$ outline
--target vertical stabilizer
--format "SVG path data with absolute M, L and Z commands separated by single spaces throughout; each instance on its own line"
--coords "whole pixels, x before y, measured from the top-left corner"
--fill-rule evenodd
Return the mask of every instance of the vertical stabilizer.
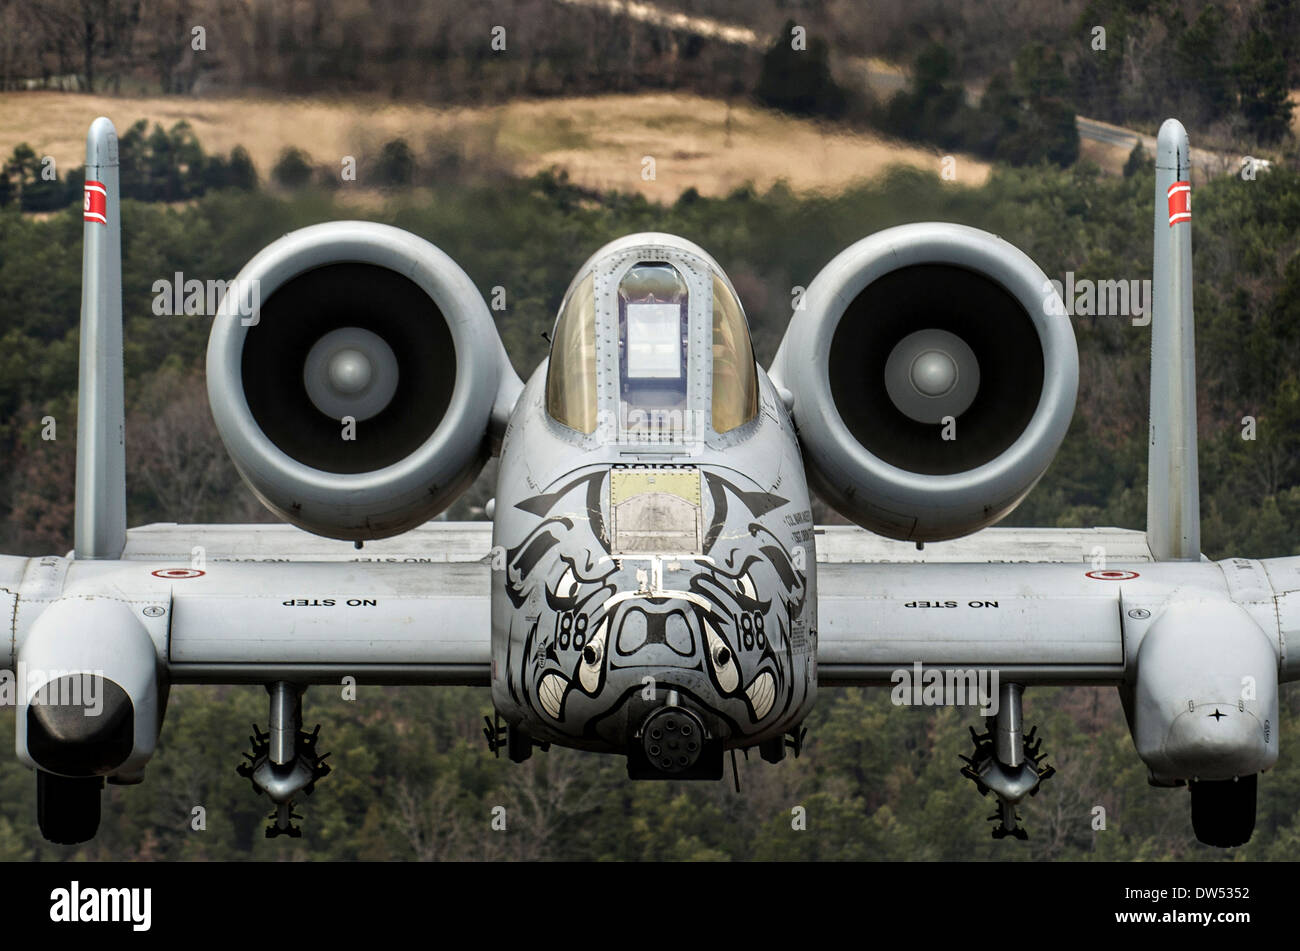
M 83 274 L 80 343 L 75 527 L 75 557 L 113 559 L 121 556 L 126 536 L 122 312 L 118 141 L 112 121 L 101 116 L 92 123 L 87 137 L 83 218 Z
M 1154 251 L 1152 294 L 1151 367 L 1147 540 L 1156 560 L 1200 560 L 1200 517 L 1197 449 L 1196 395 L 1192 277 L 1190 153 L 1188 136 L 1180 121 L 1167 119 L 1158 134 L 1155 176 Z

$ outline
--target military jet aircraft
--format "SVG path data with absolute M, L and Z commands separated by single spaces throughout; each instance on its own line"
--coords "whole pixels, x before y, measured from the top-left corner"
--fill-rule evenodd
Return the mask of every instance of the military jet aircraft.
M 485 730 L 490 748 L 517 762 L 554 744 L 625 757 L 631 779 L 719 779 L 738 748 L 775 762 L 800 748 L 819 684 L 896 687 L 911 676 L 922 702 L 933 686 L 997 684 L 961 772 L 996 803 L 994 836 L 1025 837 L 1015 809 L 1051 772 L 1034 731 L 1024 733 L 1022 693 L 1038 683 L 1116 686 L 1139 754 L 1156 786 L 1189 785 L 1195 834 L 1214 846 L 1240 845 L 1253 833 L 1257 777 L 1278 758 L 1278 684 L 1300 677 L 1300 659 L 1287 646 L 1300 627 L 1300 558 L 1206 560 L 1199 551 L 1188 138 L 1175 119 L 1161 128 L 1157 161 L 1149 505 L 1147 529 L 996 529 L 1049 467 L 1072 419 L 1079 371 L 1075 339 L 1058 291 L 1026 254 L 988 232 L 948 223 L 906 224 L 862 238 L 828 263 L 800 299 L 772 366 L 756 365 L 742 304 L 720 264 L 693 242 L 659 232 L 628 235 L 597 250 L 572 279 L 553 326 L 550 357 L 523 383 L 512 368 L 482 295 L 452 259 L 425 240 L 384 224 L 344 221 L 299 229 L 258 252 L 226 288 L 207 349 L 207 391 L 217 428 L 246 484 L 286 525 L 126 525 L 117 138 L 104 117 L 88 133 L 75 548 L 68 556 L 0 558 L 0 664 L 16 693 L 16 756 L 36 773 L 38 822 L 47 839 L 72 844 L 95 835 L 103 783 L 140 783 L 156 745 L 169 689 L 179 683 L 263 684 L 270 694 L 267 730 L 257 729 L 241 772 L 276 805 L 267 835 L 302 835 L 293 810 L 330 769 L 301 716 L 308 684 L 490 685 L 496 713 Z M 490 524 L 434 521 L 495 455 L 500 465 Z M 816 527 L 810 488 L 858 527 Z

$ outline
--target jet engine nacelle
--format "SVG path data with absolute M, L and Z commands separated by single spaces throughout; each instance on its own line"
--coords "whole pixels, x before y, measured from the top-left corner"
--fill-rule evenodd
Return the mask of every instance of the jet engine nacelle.
M 209 399 L 216 425 L 237 469 L 260 500 L 281 517 L 309 531 L 334 538 L 360 540 L 393 536 L 425 521 L 449 505 L 481 470 L 511 404 L 521 388 L 482 297 L 462 268 L 435 246 L 398 228 L 368 222 L 333 222 L 293 231 L 255 255 L 229 287 L 210 336 L 207 357 Z
M 925 223 L 893 227 L 857 242 L 838 255 L 817 275 L 796 309 L 771 373 L 790 399 L 812 486 L 837 510 L 865 528 L 896 539 L 927 541 L 959 537 L 999 521 L 1018 505 L 1048 467 L 1071 422 L 1077 389 L 1078 359 L 1073 330 L 1052 284 L 1028 256 L 993 234 L 955 224 Z

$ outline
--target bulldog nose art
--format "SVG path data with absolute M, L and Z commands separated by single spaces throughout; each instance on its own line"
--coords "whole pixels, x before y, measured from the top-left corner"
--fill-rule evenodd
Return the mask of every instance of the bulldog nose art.
M 695 653 L 697 641 L 686 605 L 670 600 L 655 598 L 625 602 L 617 613 L 615 623 L 615 645 L 618 659 L 634 658 L 640 652 L 663 654 L 666 650 L 679 657 L 690 657 Z

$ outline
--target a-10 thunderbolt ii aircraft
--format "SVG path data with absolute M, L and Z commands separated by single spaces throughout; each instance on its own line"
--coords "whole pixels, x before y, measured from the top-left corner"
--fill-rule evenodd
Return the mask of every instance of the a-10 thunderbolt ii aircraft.
M 378 223 L 336 222 L 295 230 L 256 254 L 227 289 L 209 337 L 206 381 L 216 426 L 248 487 L 288 526 L 153 525 L 126 531 L 117 144 L 112 123 L 99 118 L 88 135 L 75 548 L 68 556 L 0 558 L 0 663 L 16 704 L 16 755 L 36 773 L 38 823 L 49 840 L 71 844 L 95 835 L 103 783 L 139 783 L 154 752 L 169 689 L 179 683 L 265 684 L 271 708 L 240 771 L 276 805 L 267 835 L 301 834 L 292 809 L 329 769 L 301 717 L 308 684 L 490 684 L 496 716 L 485 731 L 491 748 L 519 761 L 552 744 L 625 757 L 631 779 L 720 779 L 727 751 L 755 749 L 768 762 L 799 749 L 818 685 L 912 685 L 912 698 L 976 682 L 998 684 L 961 772 L 996 802 L 994 835 L 1024 837 L 1015 808 L 1051 771 L 1033 731 L 1023 732 L 1022 691 L 1038 683 L 1117 686 L 1135 745 L 1155 786 L 1189 786 L 1193 826 L 1203 842 L 1231 847 L 1253 833 L 1257 777 L 1278 758 L 1278 683 L 1300 677 L 1300 558 L 1204 560 L 1199 548 L 1187 133 L 1172 119 L 1161 129 L 1157 159 L 1149 506 L 1147 531 L 996 529 L 1046 471 L 1071 422 L 1077 386 L 1076 342 L 1057 289 L 1023 252 L 983 230 L 943 223 L 906 224 L 864 238 L 835 257 L 809 285 L 771 367 L 756 366 L 742 305 L 720 265 L 696 244 L 664 233 L 632 234 L 598 249 L 574 277 L 554 322 L 550 357 L 523 384 L 512 368 L 481 294 L 453 260 L 423 239 Z M 490 524 L 433 522 L 494 455 L 500 459 Z M 809 487 L 858 526 L 816 528 Z

